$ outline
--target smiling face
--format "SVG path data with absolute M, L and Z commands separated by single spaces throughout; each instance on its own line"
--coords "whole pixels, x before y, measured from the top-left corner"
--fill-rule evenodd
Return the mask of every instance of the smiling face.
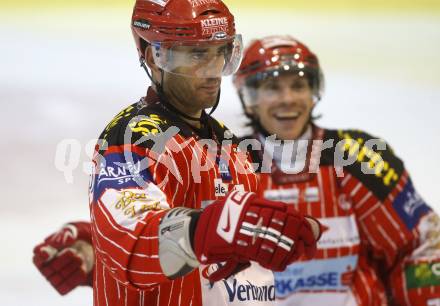
M 294 140 L 300 137 L 306 129 L 309 121 L 314 104 L 313 93 L 311 88 L 307 79 L 296 74 L 282 74 L 276 77 L 271 77 L 264 80 L 258 87 L 256 93 L 254 106 L 249 110 L 260 123 L 265 130 L 271 134 L 276 134 L 278 139 L 287 140 Z

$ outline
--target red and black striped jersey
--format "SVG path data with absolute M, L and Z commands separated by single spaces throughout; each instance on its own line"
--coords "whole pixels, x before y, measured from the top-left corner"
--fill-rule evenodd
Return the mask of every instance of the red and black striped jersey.
M 312 126 L 312 141 L 307 141 L 305 157 L 297 149 L 295 162 L 304 162 L 300 170 L 290 174 L 275 162 L 259 175 L 260 184 L 259 194 L 267 199 L 281 201 L 292 204 L 301 212 L 317 218 L 324 226 L 325 230 L 318 244 L 318 253 L 312 261 L 304 259 L 288 267 L 285 272 L 275 273 L 276 295 L 280 305 L 440 305 L 440 220 L 417 193 L 403 164 L 386 143 L 361 131 L 349 130 L 326 130 Z M 254 151 L 253 161 L 262 164 L 263 154 Z M 262 140 L 262 134 L 251 136 Z
M 161 271 L 158 255 L 158 228 L 161 218 L 170 208 L 181 206 L 192 208 L 201 208 L 224 196 L 233 189 L 257 191 L 258 181 L 245 152 L 241 152 L 237 147 L 237 140 L 228 129 L 210 117 L 204 123 L 203 131 L 195 130 L 163 106 L 153 91 L 149 90 L 146 102 L 142 100 L 121 111 L 108 125 L 102 133 L 94 160 L 96 167 L 91 180 L 90 193 L 90 205 L 93 242 L 96 258 L 94 281 L 94 306 L 137 305 L 200 305 L 210 301 L 207 305 L 245 305 L 250 302 L 256 305 L 272 304 L 274 300 L 273 274 L 255 265 L 227 281 L 216 282 L 214 286 L 207 281 L 206 276 L 210 267 L 201 267 L 183 277 L 171 281 Z

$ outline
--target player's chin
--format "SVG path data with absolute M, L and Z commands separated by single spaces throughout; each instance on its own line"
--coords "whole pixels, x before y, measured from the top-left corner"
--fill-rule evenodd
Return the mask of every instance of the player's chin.
M 276 122 L 276 128 L 277 134 L 280 139 L 287 140 L 294 140 L 300 137 L 305 129 L 307 122 L 308 121 L 302 118 L 298 118 L 297 120 L 281 120 Z
M 203 94 L 198 97 L 201 98 L 201 104 L 202 104 L 204 109 L 213 107 L 216 103 L 217 102 L 218 92 L 214 94 Z

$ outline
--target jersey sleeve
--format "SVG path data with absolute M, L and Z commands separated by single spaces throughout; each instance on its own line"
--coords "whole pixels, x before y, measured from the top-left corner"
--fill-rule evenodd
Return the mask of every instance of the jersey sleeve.
M 143 141 L 141 136 L 149 136 L 158 132 L 151 127 L 151 122 L 131 121 L 124 124 L 120 123 L 111 130 L 107 132 L 94 157 L 95 171 L 91 179 L 90 196 L 90 209 L 91 215 L 93 244 L 97 259 L 119 283 L 132 287 L 146 290 L 155 288 L 158 284 L 169 281 L 161 270 L 158 255 L 158 228 L 161 219 L 168 209 L 178 206 L 182 206 L 188 184 L 184 168 L 177 168 L 181 152 L 177 153 L 170 149 L 170 145 L 178 140 L 172 137 L 159 150 L 153 146 L 154 142 L 150 140 Z
M 398 305 L 440 305 L 440 257 L 440 221 L 438 216 L 425 202 L 417 192 L 409 175 L 400 159 L 394 155 L 393 150 L 382 140 L 377 139 L 374 143 L 379 144 L 378 148 L 366 145 L 369 140 L 376 140 L 373 136 L 360 131 L 337 131 L 337 138 L 347 142 L 339 148 L 347 154 L 355 154 L 355 161 L 349 166 L 344 168 L 344 177 L 340 179 L 341 186 L 350 197 L 358 222 L 362 243 L 366 245 L 372 259 L 379 266 L 392 303 Z M 366 173 L 365 169 L 371 170 Z

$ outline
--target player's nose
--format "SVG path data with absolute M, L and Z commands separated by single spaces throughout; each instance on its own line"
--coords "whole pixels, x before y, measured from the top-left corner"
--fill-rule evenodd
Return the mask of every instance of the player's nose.
M 290 106 L 294 105 L 298 103 L 298 95 L 293 89 L 288 86 L 282 86 L 279 90 L 278 96 L 279 98 L 278 99 L 279 103 L 285 105 Z

